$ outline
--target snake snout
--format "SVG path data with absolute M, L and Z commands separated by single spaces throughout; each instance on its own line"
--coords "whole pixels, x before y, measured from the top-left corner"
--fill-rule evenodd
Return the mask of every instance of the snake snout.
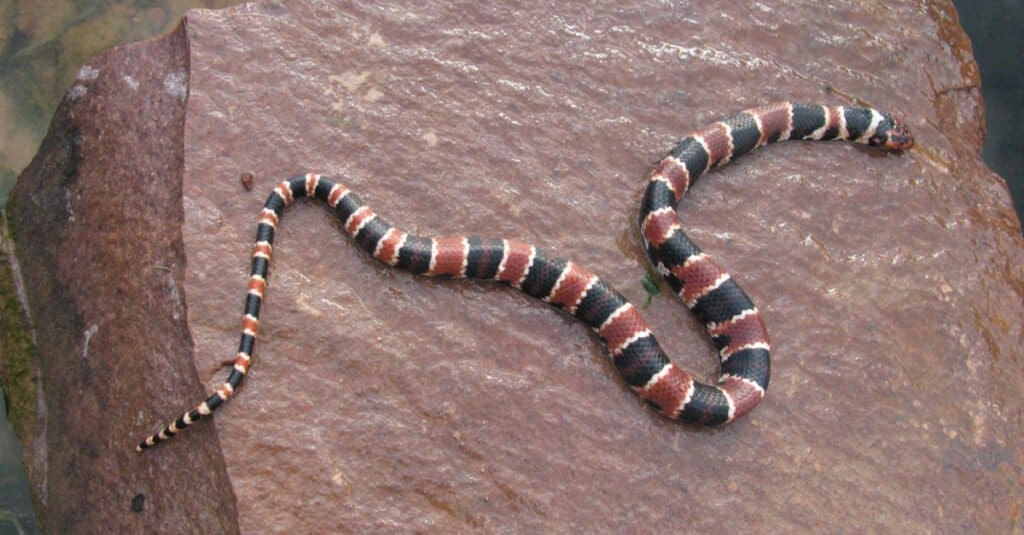
M 886 117 L 885 122 L 879 126 L 875 133 L 868 141 L 869 145 L 883 148 L 892 151 L 903 151 L 912 148 L 914 144 L 914 139 L 909 129 L 899 120 L 894 118 Z
M 914 139 L 908 128 L 900 122 L 894 120 L 893 126 L 888 132 L 884 147 L 890 150 L 899 151 L 907 150 L 913 147 L 914 143 Z

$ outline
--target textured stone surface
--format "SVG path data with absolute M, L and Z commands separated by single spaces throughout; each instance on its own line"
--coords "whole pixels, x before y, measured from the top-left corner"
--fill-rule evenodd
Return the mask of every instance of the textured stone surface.
M 975 68 L 949 3 L 783 3 L 742 7 L 705 2 L 577 8 L 373 4 L 371 8 L 295 1 L 257 3 L 217 12 L 191 11 L 185 22 L 190 71 L 184 129 L 137 140 L 141 148 L 178 143 L 181 173 L 137 174 L 135 185 L 171 204 L 179 186 L 183 213 L 140 211 L 140 229 L 162 228 L 164 261 L 142 260 L 152 245 L 122 228 L 84 226 L 80 210 L 68 224 L 60 190 L 43 197 L 56 205 L 41 211 L 101 250 L 54 260 L 70 291 L 112 291 L 79 306 L 134 320 L 101 324 L 89 348 L 129 355 L 110 368 L 101 388 L 116 388 L 116 403 L 67 407 L 48 390 L 47 407 L 75 414 L 95 432 L 96 407 L 111 407 L 98 432 L 123 477 L 144 478 L 178 465 L 147 491 L 147 501 L 201 510 L 216 493 L 228 507 L 207 509 L 232 517 L 231 490 L 195 481 L 219 475 L 218 440 L 244 532 L 489 529 L 735 532 L 751 526 L 769 532 L 847 530 L 930 532 L 999 532 L 1022 528 L 1022 302 L 1024 243 L 1003 182 L 979 161 L 983 117 Z M 679 209 L 692 238 L 723 261 L 762 309 L 773 339 L 773 380 L 768 399 L 747 418 L 723 430 L 699 431 L 664 421 L 624 388 L 591 332 L 555 310 L 505 288 L 478 282 L 428 280 L 385 269 L 347 242 L 327 209 L 305 202 L 287 211 L 279 233 L 254 369 L 243 391 L 215 420 L 137 458 L 128 456 L 134 442 L 200 398 L 196 375 L 209 392 L 226 376 L 219 364 L 234 355 L 256 213 L 277 179 L 309 170 L 337 176 L 386 218 L 419 234 L 479 234 L 523 238 L 583 264 L 641 303 L 646 264 L 633 222 L 649 167 L 689 130 L 744 107 L 782 99 L 868 104 L 905 115 L 919 143 L 907 156 L 885 155 L 848 145 L 789 143 L 754 154 L 698 183 Z M 677 362 L 708 377 L 715 373 L 714 356 L 698 325 L 672 296 L 662 294 L 643 311 Z M 117 257 L 121 268 L 153 279 L 132 280 L 129 289 L 150 296 L 146 310 L 125 307 L 117 278 L 67 270 L 109 261 L 117 242 L 141 249 Z M 51 315 L 48 328 L 78 342 L 97 320 Z M 130 214 L 138 192 L 107 187 L 87 199 Z M 28 203 L 33 173 L 19 183 L 15 215 L 40 212 Z M 161 340 L 125 353 L 137 321 Z M 60 445 L 88 439 L 53 422 L 47 428 Z M 40 347 L 42 355 L 81 355 L 81 346 Z M 256 188 L 246 193 L 238 176 L 253 172 Z M 55 295 L 38 291 L 32 303 L 52 303 Z M 20 237 L 40 227 L 20 218 Z M 149 115 L 114 115 L 130 124 Z M 154 371 L 131 374 L 127 363 Z
M 183 29 L 161 39 L 123 47 L 98 57 L 86 64 L 56 113 L 40 152 L 19 179 L 9 206 L 11 228 L 35 329 L 40 358 L 32 364 L 41 380 L 37 392 L 24 392 L 37 386 L 23 379 L 12 384 L 18 397 L 35 393 L 41 400 L 36 411 L 11 414 L 22 440 L 38 518 L 45 531 L 56 533 L 155 533 L 176 527 L 184 532 L 237 532 L 235 501 L 213 429 L 198 430 L 196 447 L 157 458 L 142 458 L 132 451 L 138 429 L 150 421 L 149 413 L 162 410 L 160 382 L 147 381 L 153 375 L 178 377 L 171 391 L 199 396 L 202 390 L 190 361 L 192 343 L 187 329 L 184 297 L 181 190 L 182 143 L 189 58 Z M 142 494 L 142 513 L 132 512 L 133 498 Z M 18 358 L 6 344 L 2 360 Z

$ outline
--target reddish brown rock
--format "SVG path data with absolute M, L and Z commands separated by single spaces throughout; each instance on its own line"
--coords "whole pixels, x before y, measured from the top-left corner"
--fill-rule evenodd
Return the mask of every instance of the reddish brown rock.
M 335 7 L 295 0 L 189 13 L 182 34 L 117 50 L 90 64 L 99 74 L 73 87 L 36 162 L 20 179 L 11 211 L 41 350 L 46 451 L 33 475 L 49 525 L 219 529 L 235 520 L 244 532 L 519 530 L 524 531 L 827 531 L 998 532 L 1022 528 L 1022 351 L 1024 243 L 1004 185 L 979 159 L 983 116 L 976 73 L 949 3 L 889 3 L 883 8 L 803 2 L 739 7 L 641 5 L 566 9 L 462 5 Z M 288 210 L 278 233 L 255 365 L 245 389 L 215 419 L 139 457 L 133 444 L 223 381 L 220 363 L 234 355 L 257 213 L 274 182 L 308 170 L 337 176 L 387 219 L 422 235 L 478 234 L 522 238 L 585 265 L 641 304 L 646 265 L 634 220 L 646 173 L 680 136 L 734 110 L 783 99 L 877 106 L 906 117 L 918 140 L 910 154 L 888 155 L 844 144 L 791 143 L 760 151 L 696 183 L 679 209 L 690 236 L 726 265 L 759 305 L 773 338 L 773 380 L 766 400 L 746 418 L 722 430 L 699 431 L 666 421 L 640 403 L 618 378 L 589 329 L 547 306 L 494 284 L 419 278 L 383 268 L 347 241 L 329 210 L 305 201 Z M 712 348 L 676 298 L 663 294 L 642 311 L 678 363 L 708 378 L 716 371 Z M 127 502 L 138 492 L 146 495 L 144 511 L 132 514 Z M 140 82 L 138 94 L 116 84 L 126 75 Z M 255 175 L 252 193 L 238 182 L 246 171 Z
M 20 177 L 8 208 L 22 278 L 34 324 L 39 356 L 33 365 L 39 385 L 24 380 L 4 385 L 20 394 L 31 388 L 39 398 L 36 414 L 12 414 L 22 438 L 38 518 L 45 531 L 55 533 L 153 533 L 176 529 L 182 532 L 238 532 L 236 505 L 218 441 L 212 429 L 197 429 L 195 447 L 158 458 L 141 458 L 130 447 L 140 426 L 148 425 L 152 413 L 163 409 L 160 398 L 202 395 L 192 362 L 183 279 L 185 263 L 182 235 L 181 177 L 189 59 L 185 30 L 181 28 L 162 39 L 122 47 L 89 61 L 65 97 L 37 156 Z M 19 359 L 5 348 L 0 360 Z

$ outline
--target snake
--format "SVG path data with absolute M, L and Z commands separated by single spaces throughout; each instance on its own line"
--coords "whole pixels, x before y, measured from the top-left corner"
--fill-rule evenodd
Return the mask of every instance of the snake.
M 703 383 L 668 359 L 639 310 L 612 286 L 582 266 L 519 240 L 470 236 L 434 237 L 413 235 L 388 222 L 360 200 L 347 186 L 325 176 L 308 172 L 277 183 L 260 210 L 242 321 L 240 345 L 227 378 L 213 394 L 138 444 L 140 452 L 170 438 L 210 415 L 235 395 L 249 370 L 260 325 L 259 315 L 264 298 L 276 232 L 284 209 L 304 197 L 316 198 L 334 211 L 351 240 L 363 251 L 385 265 L 426 276 L 496 280 L 573 315 L 595 331 L 623 382 L 665 417 L 690 424 L 713 426 L 727 424 L 749 413 L 764 397 L 770 380 L 770 340 L 760 311 L 727 272 L 685 235 L 676 209 L 692 183 L 704 174 L 764 145 L 789 140 L 845 140 L 896 152 L 909 150 L 915 142 L 905 123 L 889 113 L 869 108 L 781 102 L 748 109 L 703 127 L 686 136 L 654 167 L 641 200 L 637 223 L 649 261 L 699 321 L 718 354 L 721 371 L 714 384 Z

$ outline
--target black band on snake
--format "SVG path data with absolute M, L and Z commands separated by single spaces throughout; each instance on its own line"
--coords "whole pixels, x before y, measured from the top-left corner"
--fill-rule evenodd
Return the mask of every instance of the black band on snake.
M 649 259 L 702 324 L 720 356 L 721 373 L 714 385 L 699 383 L 691 374 L 675 366 L 664 353 L 637 309 L 605 282 L 582 267 L 518 240 L 469 237 L 423 237 L 406 233 L 380 217 L 341 184 L 312 173 L 279 183 L 269 196 L 259 216 L 239 349 L 227 380 L 214 394 L 138 445 L 139 452 L 169 438 L 212 413 L 233 396 L 248 372 L 255 344 L 276 229 L 284 209 L 300 197 L 314 197 L 330 206 L 344 223 L 345 231 L 361 249 L 381 262 L 415 274 L 499 280 L 575 316 L 595 330 L 625 383 L 667 418 L 708 425 L 726 424 L 750 412 L 764 396 L 770 376 L 769 338 L 758 309 L 727 273 L 684 235 L 675 209 L 692 182 L 711 168 L 725 164 L 762 145 L 785 140 L 847 140 L 897 151 L 910 148 L 914 141 L 906 127 L 886 113 L 870 109 L 797 104 L 786 102 L 750 109 L 689 134 L 656 166 L 641 202 L 639 225 Z

